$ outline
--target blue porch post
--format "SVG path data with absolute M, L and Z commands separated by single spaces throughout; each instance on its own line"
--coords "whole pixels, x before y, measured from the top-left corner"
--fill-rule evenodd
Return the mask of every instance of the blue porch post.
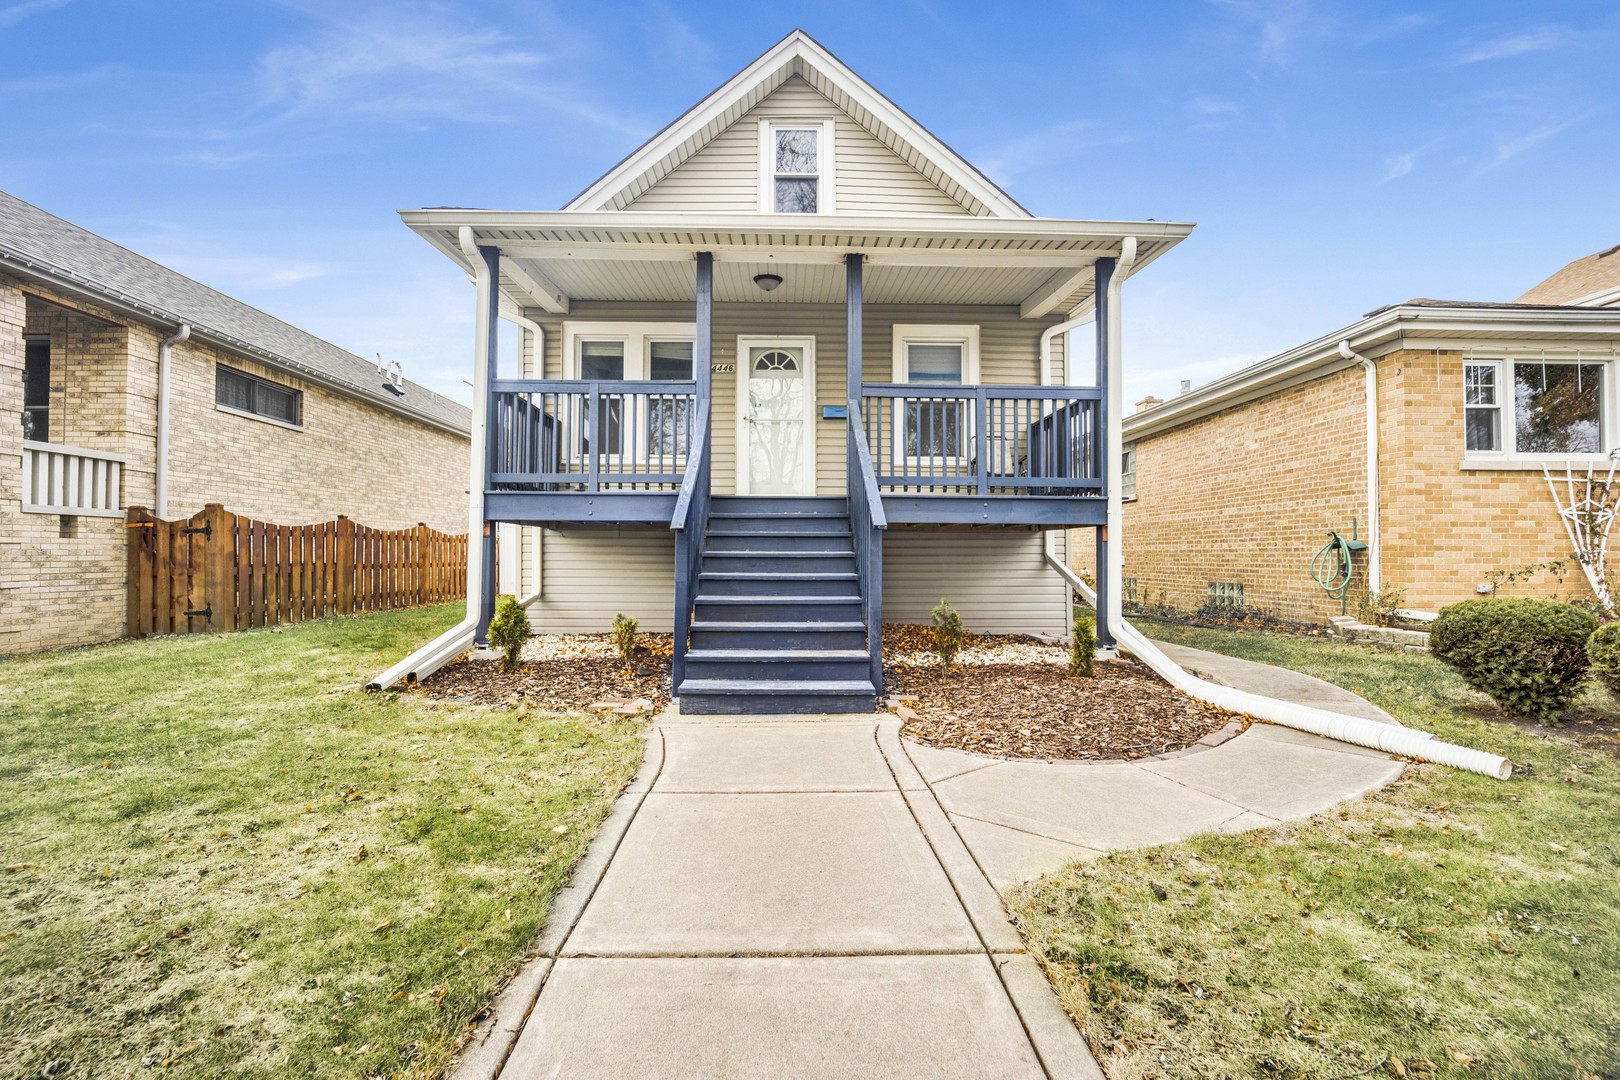
M 863 381 L 863 285 L 864 255 L 846 253 L 846 304 L 847 414 L 846 418 L 847 498 L 861 587 L 863 619 L 867 634 L 870 672 L 875 691 L 882 693 L 882 548 L 883 534 L 881 505 L 870 505 L 876 496 L 868 488 L 864 469 L 858 457 L 866 438 L 862 419 Z
M 478 251 L 484 262 L 489 278 L 485 310 L 478 313 L 480 334 L 487 359 L 486 395 L 484 403 L 486 451 L 483 464 L 481 490 L 487 493 L 502 439 L 497 423 L 496 399 L 494 387 L 498 374 L 497 350 L 498 340 L 500 248 L 480 245 Z M 481 583 L 475 645 L 480 648 L 489 648 L 488 631 L 495 610 L 497 585 L 496 559 L 497 553 L 496 528 L 485 512 L 479 541 L 482 547 Z
M 1108 303 L 1108 290 L 1117 260 L 1109 257 L 1098 259 L 1095 265 L 1095 353 L 1096 387 L 1102 392 L 1097 403 L 1095 429 L 1099 451 L 1097 468 L 1106 478 L 1108 455 L 1120 453 L 1122 448 L 1109 445 L 1108 438 L 1107 391 L 1107 342 L 1109 331 L 1109 321 L 1113 316 Z M 1107 648 L 1117 647 L 1104 615 L 1109 594 L 1119 584 L 1108 579 L 1108 536 L 1105 524 L 1097 528 L 1095 550 L 1096 627 L 1099 646 Z

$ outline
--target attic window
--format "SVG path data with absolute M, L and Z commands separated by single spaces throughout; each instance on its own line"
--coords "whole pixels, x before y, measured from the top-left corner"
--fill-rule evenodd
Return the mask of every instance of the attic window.
M 807 214 L 831 211 L 833 198 L 830 163 L 832 122 L 768 122 L 761 123 L 761 210 L 766 213 Z

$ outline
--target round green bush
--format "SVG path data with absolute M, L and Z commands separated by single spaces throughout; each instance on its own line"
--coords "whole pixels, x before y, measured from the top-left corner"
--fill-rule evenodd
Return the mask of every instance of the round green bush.
M 1620 622 L 1609 622 L 1598 627 L 1586 641 L 1586 650 L 1591 666 L 1591 674 L 1613 693 L 1620 697 Z
M 1429 647 L 1432 654 L 1459 672 L 1470 686 L 1492 697 L 1504 710 L 1546 723 L 1555 722 L 1576 694 L 1589 666 L 1586 644 L 1598 624 L 1594 616 L 1565 602 L 1524 598 L 1496 598 L 1465 601 L 1442 610 L 1431 631 Z

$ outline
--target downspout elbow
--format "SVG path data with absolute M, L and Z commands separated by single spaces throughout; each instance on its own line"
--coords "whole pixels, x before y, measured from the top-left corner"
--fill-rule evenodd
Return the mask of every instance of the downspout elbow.
M 1365 376 L 1366 453 L 1367 527 L 1367 589 L 1373 594 L 1381 591 L 1380 501 L 1379 432 L 1377 401 L 1377 374 L 1375 361 L 1355 351 L 1346 338 L 1339 343 L 1338 352 L 1345 360 L 1358 362 L 1362 366 Z
M 171 352 L 173 346 L 189 340 L 191 333 L 191 324 L 182 321 L 174 333 L 160 340 L 158 356 L 154 476 L 154 515 L 160 518 L 168 517 L 170 380 Z

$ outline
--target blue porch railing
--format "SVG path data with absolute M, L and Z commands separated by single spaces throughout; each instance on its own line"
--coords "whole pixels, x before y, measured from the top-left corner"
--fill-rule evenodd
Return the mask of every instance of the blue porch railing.
M 692 451 L 688 457 L 680 491 L 670 523 L 676 539 L 674 645 L 671 668 L 672 685 L 678 688 L 683 680 L 687 642 L 694 610 L 695 588 L 701 568 L 704 535 L 709 521 L 711 493 L 708 429 L 709 416 L 701 414 L 697 417 L 692 436 Z
M 847 421 L 847 481 L 848 503 L 853 542 L 861 588 L 863 621 L 866 627 L 871 672 L 874 688 L 881 692 L 883 684 L 881 644 L 882 622 L 881 602 L 882 590 L 882 540 L 888 525 L 871 456 L 858 424 L 858 417 L 852 414 Z
M 552 380 L 500 380 L 493 384 L 490 490 L 597 493 L 603 491 L 674 491 L 687 475 L 697 425 L 708 418 L 699 416 L 696 382 Z
M 977 496 L 1101 496 L 1103 492 L 1101 390 L 1088 387 L 982 386 L 927 386 L 915 384 L 863 384 L 861 405 L 862 447 L 874 464 L 876 484 L 881 492 Z

